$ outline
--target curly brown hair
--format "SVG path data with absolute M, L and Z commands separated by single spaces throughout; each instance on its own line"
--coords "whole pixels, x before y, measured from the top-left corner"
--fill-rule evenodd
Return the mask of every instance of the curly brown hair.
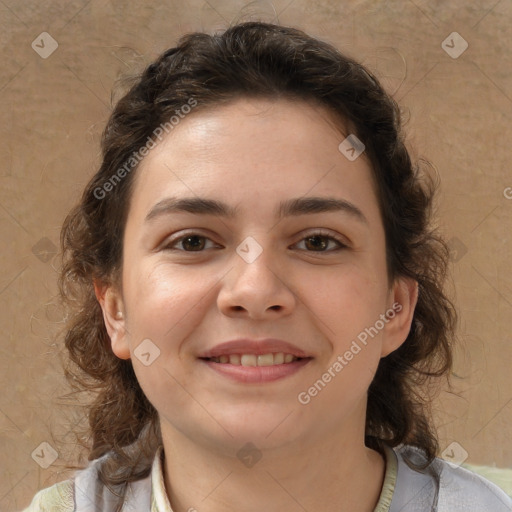
M 191 33 L 182 37 L 176 46 L 167 50 L 142 72 L 130 89 L 116 104 L 102 136 L 102 164 L 87 185 L 79 202 L 65 219 L 61 233 L 62 269 L 59 278 L 59 292 L 66 305 L 73 310 L 65 333 L 65 346 L 70 356 L 64 373 L 74 390 L 93 392 L 95 396 L 88 409 L 89 461 L 110 453 L 99 473 L 102 483 L 122 490 L 127 483 L 147 476 L 156 450 L 162 442 L 157 412 L 139 386 L 130 360 L 121 360 L 113 354 L 92 280 L 120 286 L 123 237 L 137 165 L 132 165 L 104 194 L 106 184 L 154 135 L 156 129 L 192 98 L 198 103 L 193 112 L 246 97 L 302 100 L 326 106 L 344 126 L 348 125 L 363 143 L 372 166 L 385 233 L 389 280 L 404 275 L 418 281 L 419 295 L 409 335 L 401 347 L 381 360 L 368 392 L 366 445 L 383 453 L 383 443 L 392 446 L 407 444 L 421 448 L 430 463 L 440 450 L 430 414 L 431 394 L 425 391 L 436 378 L 447 375 L 452 363 L 452 344 L 457 316 L 443 289 L 447 273 L 449 252 L 445 241 L 432 226 L 433 200 L 438 184 L 428 173 L 421 173 L 421 163 L 413 164 L 405 144 L 399 106 L 385 91 L 375 76 L 356 61 L 342 54 L 334 47 L 297 29 L 263 22 L 247 22 L 231 26 L 221 34 Z

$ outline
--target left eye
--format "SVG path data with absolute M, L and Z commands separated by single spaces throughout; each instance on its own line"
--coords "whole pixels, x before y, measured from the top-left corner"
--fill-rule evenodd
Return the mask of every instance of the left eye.
M 336 250 L 340 250 L 348 247 L 342 240 L 332 235 L 319 232 L 317 233 L 313 233 L 303 238 L 299 243 L 305 242 L 307 249 L 313 248 L 311 252 L 332 252 Z M 190 233 L 170 241 L 171 242 L 162 249 L 167 250 L 178 250 L 186 252 L 201 252 L 205 249 L 206 241 L 212 241 L 208 237 L 195 233 Z M 331 250 L 326 250 L 329 245 L 329 242 L 334 242 L 339 247 Z M 175 245 L 181 245 L 182 249 L 176 249 Z
M 347 247 L 348 246 L 338 238 L 332 235 L 328 235 L 323 233 L 313 233 L 303 238 L 300 242 L 304 242 L 308 245 L 315 248 L 314 252 L 333 252 L 333 249 L 329 251 L 325 250 L 329 243 L 330 242 L 335 242 L 338 246 L 338 248 L 334 250 L 339 250 Z

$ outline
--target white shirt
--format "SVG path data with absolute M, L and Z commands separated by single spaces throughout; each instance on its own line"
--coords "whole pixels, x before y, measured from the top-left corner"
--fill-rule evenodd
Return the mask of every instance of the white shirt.
M 410 468 L 403 457 L 408 454 L 413 461 L 421 460 L 422 454 L 413 447 L 403 446 L 396 448 L 386 448 L 386 471 L 380 498 L 373 512 L 512 512 L 512 498 L 495 485 L 477 474 L 438 458 L 423 472 L 418 472 Z M 105 453 L 103 457 L 90 462 L 87 468 L 76 472 L 73 478 L 56 484 L 37 493 L 29 507 L 21 512 L 114 512 L 115 497 L 99 480 L 97 476 L 98 465 L 109 455 Z M 129 484 L 123 512 L 173 512 L 165 488 L 163 473 L 163 446 L 156 453 L 152 465 L 150 474 L 145 478 Z

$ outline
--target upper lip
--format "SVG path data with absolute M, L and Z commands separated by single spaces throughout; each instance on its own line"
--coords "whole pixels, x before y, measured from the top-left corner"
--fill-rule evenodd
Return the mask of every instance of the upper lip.
M 262 355 L 272 353 L 281 353 L 291 354 L 299 358 L 306 358 L 311 357 L 305 352 L 294 345 L 283 340 L 270 338 L 255 340 L 244 338 L 242 339 L 236 339 L 221 343 L 206 351 L 200 354 L 199 358 L 208 358 L 219 357 L 223 355 L 242 354 L 247 354 Z

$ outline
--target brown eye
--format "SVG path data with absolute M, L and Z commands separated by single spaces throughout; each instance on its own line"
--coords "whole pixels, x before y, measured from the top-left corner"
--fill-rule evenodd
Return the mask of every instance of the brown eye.
M 206 237 L 204 237 L 193 235 L 189 236 L 187 236 L 182 238 L 182 243 L 184 248 L 189 247 L 191 251 L 196 251 L 201 250 L 203 249 L 205 245 L 204 241 Z
M 166 250 L 170 250 L 188 252 L 202 252 L 205 248 L 208 238 L 202 235 L 191 233 L 180 237 L 173 240 L 162 249 Z M 178 248 L 174 247 L 178 246 Z
M 328 235 L 323 233 L 314 233 L 302 239 L 301 242 L 305 242 L 306 249 L 310 252 L 333 252 L 347 247 L 348 246 L 338 238 L 332 235 Z M 333 249 L 327 250 L 329 246 L 330 242 L 334 242 L 338 247 Z

